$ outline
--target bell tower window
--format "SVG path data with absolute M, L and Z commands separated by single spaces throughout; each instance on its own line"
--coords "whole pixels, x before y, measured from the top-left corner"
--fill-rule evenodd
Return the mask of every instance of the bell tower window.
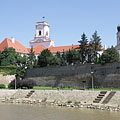
M 39 37 L 41 35 L 41 31 L 39 31 Z

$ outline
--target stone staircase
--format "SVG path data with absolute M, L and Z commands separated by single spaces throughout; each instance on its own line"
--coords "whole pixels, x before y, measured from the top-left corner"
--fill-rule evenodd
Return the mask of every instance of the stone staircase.
M 10 99 L 14 99 L 25 98 L 25 96 L 31 91 L 27 90 L 17 90 L 10 98 Z
M 117 91 L 111 91 L 108 95 L 104 100 L 102 103 L 103 104 L 107 104 L 114 95 L 116 92 Z
M 93 103 L 99 103 L 105 95 L 107 92 L 108 91 L 101 91 L 99 95 L 98 95 L 96 99 L 95 97 L 95 101 L 94 99 Z
M 25 97 L 25 98 L 29 98 L 35 91 L 36 90 L 31 90 Z

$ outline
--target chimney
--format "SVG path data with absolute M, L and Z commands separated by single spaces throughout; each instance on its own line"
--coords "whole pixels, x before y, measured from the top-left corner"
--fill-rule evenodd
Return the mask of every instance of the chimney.
M 15 39 L 16 38 L 12 37 L 11 38 L 12 43 L 15 43 Z

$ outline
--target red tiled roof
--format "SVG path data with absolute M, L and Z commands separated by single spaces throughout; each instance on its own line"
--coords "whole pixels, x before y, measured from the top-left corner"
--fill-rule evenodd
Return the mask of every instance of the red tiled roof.
M 30 50 L 30 48 L 27 48 L 16 40 L 15 40 L 14 44 L 11 39 L 7 38 L 6 38 L 1 42 L 0 47 L 0 51 L 3 51 L 5 47 L 10 48 L 10 47 L 14 48 L 16 52 L 24 54 L 28 54 Z M 76 48 L 80 46 L 78 45 L 72 45 L 70 46 L 64 46 L 54 47 L 48 48 L 51 52 L 51 53 L 55 54 L 53 53 L 59 52 L 63 52 L 64 50 L 64 52 L 69 50 L 70 49 Z M 47 49 L 42 46 L 39 45 L 33 48 L 35 54 L 39 54 L 45 49 Z
M 48 48 L 52 54 L 59 52 L 63 52 L 64 50 L 64 52 L 69 50 L 70 49 L 76 48 L 80 46 L 78 45 L 73 45 L 69 46 L 65 46 L 53 47 Z M 47 49 L 39 45 L 33 48 L 35 53 L 35 54 L 39 54 L 45 49 Z
M 47 49 L 40 45 L 37 46 L 33 48 L 35 54 L 39 54 L 45 49 Z M 29 51 L 31 50 L 29 49 L 28 47 Z
M 15 39 L 14 44 L 11 39 L 6 38 L 6 39 L 1 42 L 0 47 L 0 51 L 3 51 L 5 47 L 10 48 L 10 47 L 14 48 L 16 52 L 24 54 L 28 54 L 30 50 L 30 48 L 27 48 L 16 40 Z M 52 54 L 59 52 L 65 52 L 69 50 L 69 49 L 73 49 L 79 47 L 79 45 L 73 45 L 69 46 L 64 46 L 54 47 L 48 48 Z M 42 46 L 39 45 L 33 48 L 35 54 L 39 54 L 45 49 L 47 49 Z M 100 49 L 104 50 L 104 48 L 102 48 Z
M 28 52 L 27 48 L 16 40 L 15 40 L 14 44 L 11 39 L 6 38 L 5 41 L 4 39 L 0 45 L 0 51 L 3 51 L 5 47 L 10 48 L 10 47 L 14 48 L 16 52 L 24 54 L 27 54 Z
M 52 53 L 61 52 L 65 52 L 70 50 L 68 49 L 73 49 L 79 47 L 79 45 L 72 45 L 70 46 L 64 46 L 54 47 L 48 48 L 51 52 Z
M 70 48 L 70 50 L 73 49 L 78 48 L 80 46 L 78 45 L 73 45 L 69 46 L 65 46 L 53 47 L 48 48 L 48 51 L 49 49 L 52 54 L 59 52 L 61 53 L 64 52 L 69 51 Z M 35 54 L 39 54 L 45 49 L 47 49 L 39 45 L 33 48 L 35 53 Z M 102 50 L 104 49 L 102 48 L 101 48 Z

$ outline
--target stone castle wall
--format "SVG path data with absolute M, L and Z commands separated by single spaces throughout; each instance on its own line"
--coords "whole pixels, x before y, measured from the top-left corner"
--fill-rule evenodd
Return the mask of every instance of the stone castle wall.
M 86 80 L 86 84 L 85 82 L 86 87 L 91 87 L 92 76 L 91 72 L 95 73 L 93 75 L 94 87 L 104 87 L 109 88 L 107 87 L 114 88 L 120 88 L 120 63 L 113 63 L 111 64 L 107 64 L 103 65 L 97 64 L 93 64 L 77 65 L 61 66 L 53 67 L 39 68 L 35 68 L 27 70 L 25 77 L 26 81 L 27 79 L 31 79 L 35 81 L 36 81 L 37 85 L 42 86 L 47 86 L 69 87 L 78 88 L 82 88 L 84 85 L 82 81 L 85 80 Z

